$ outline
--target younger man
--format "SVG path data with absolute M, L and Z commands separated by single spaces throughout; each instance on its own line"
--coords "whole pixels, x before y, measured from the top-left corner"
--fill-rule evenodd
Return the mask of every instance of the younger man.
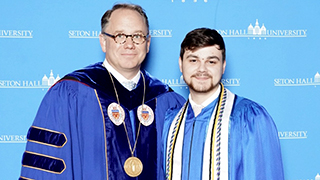
M 185 105 L 181 109 L 174 110 L 167 114 L 164 126 L 164 155 L 166 179 L 173 180 L 177 180 L 181 179 L 186 180 L 229 180 L 284 180 L 280 146 L 276 127 L 272 119 L 268 113 L 261 105 L 248 99 L 235 95 L 223 86 L 220 81 L 225 71 L 226 63 L 225 56 L 225 45 L 222 37 L 216 30 L 204 28 L 200 28 L 192 31 L 187 34 L 181 45 L 179 64 L 184 80 L 189 87 L 190 93 L 189 98 Z

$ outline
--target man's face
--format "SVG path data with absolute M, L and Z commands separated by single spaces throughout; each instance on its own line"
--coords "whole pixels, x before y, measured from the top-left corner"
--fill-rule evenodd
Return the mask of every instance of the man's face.
M 131 37 L 128 37 L 125 43 L 123 44 L 116 43 L 113 38 L 108 37 L 105 35 L 100 34 L 100 42 L 102 49 L 106 54 L 106 58 L 110 65 L 127 78 L 132 78 L 130 77 L 126 77 L 125 73 L 126 74 L 133 72 L 137 73 L 140 68 L 141 64 L 149 50 L 150 42 L 150 37 L 143 43 L 138 45 L 133 43 Z M 143 35 L 147 35 L 147 27 L 143 18 L 138 12 L 132 10 L 124 9 L 116 9 L 111 15 L 108 24 L 103 31 L 112 35 L 116 35 L 120 33 L 123 33 L 127 35 L 131 35 L 137 33 L 142 33 Z
M 213 45 L 215 46 L 210 46 L 193 50 L 195 51 L 186 50 L 183 56 L 183 61 L 180 57 L 179 62 L 180 70 L 183 74 L 183 77 L 186 83 L 189 87 L 191 93 L 195 92 L 198 93 L 204 93 L 209 94 L 213 93 L 218 89 L 220 81 L 225 70 L 226 62 L 222 58 L 222 51 L 217 48 L 220 46 Z

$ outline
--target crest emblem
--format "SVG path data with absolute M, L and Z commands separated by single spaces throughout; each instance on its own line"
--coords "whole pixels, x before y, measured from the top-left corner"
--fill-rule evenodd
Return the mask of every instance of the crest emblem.
M 144 120 L 147 120 L 149 117 L 149 111 L 145 110 L 147 108 L 143 108 L 142 111 L 141 115 Z
M 116 125 L 118 126 L 122 124 L 124 120 L 125 116 L 124 110 L 123 109 L 119 104 L 115 103 L 111 103 L 108 107 L 108 116 L 111 121 Z
M 141 123 L 145 126 L 148 126 L 153 123 L 154 119 L 154 115 L 153 111 L 148 105 L 144 104 L 143 104 L 139 106 L 137 112 L 138 118 Z
M 115 119 L 118 119 L 120 116 L 119 110 L 115 107 L 113 107 L 112 111 L 111 109 L 112 115 Z

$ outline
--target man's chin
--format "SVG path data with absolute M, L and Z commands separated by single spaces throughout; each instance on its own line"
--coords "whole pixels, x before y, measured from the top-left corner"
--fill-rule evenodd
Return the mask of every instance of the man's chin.
M 197 85 L 190 84 L 192 85 L 189 85 L 189 88 L 196 92 L 201 93 L 206 93 L 211 91 L 215 88 L 212 86 Z

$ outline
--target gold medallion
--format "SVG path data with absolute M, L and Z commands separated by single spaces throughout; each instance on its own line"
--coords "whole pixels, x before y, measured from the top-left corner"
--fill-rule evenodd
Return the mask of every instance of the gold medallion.
M 131 177 L 136 177 L 140 175 L 143 169 L 143 166 L 141 161 L 136 157 L 131 157 L 127 159 L 124 164 L 124 169 L 127 174 Z

